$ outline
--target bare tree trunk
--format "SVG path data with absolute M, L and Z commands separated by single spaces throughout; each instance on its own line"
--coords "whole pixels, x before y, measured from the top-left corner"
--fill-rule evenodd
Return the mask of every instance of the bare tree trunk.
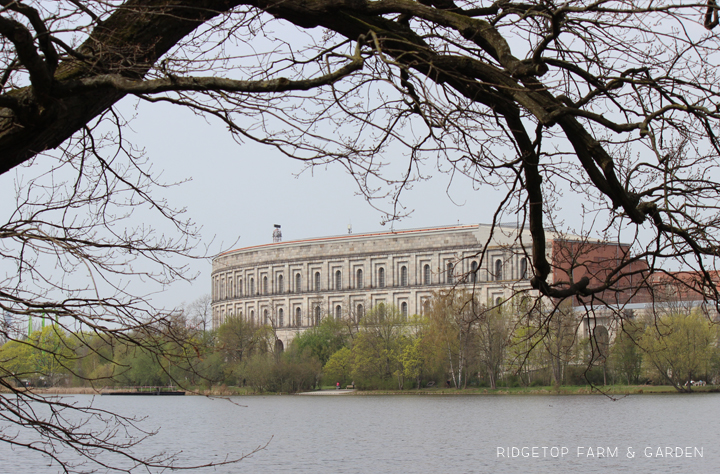
M 454 368 L 453 360 L 449 342 L 447 344 L 448 354 L 448 358 L 450 366 L 450 371 L 453 381 L 453 382 L 457 387 L 457 383 L 455 375 Z

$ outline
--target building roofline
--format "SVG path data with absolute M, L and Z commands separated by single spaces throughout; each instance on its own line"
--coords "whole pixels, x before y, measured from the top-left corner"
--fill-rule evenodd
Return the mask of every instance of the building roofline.
M 440 227 L 420 228 L 380 232 L 375 232 L 360 234 L 348 234 L 295 240 L 284 242 L 262 244 L 225 251 L 217 255 L 213 259 L 237 252 L 271 248 L 277 248 L 301 244 L 346 240 L 374 237 L 390 237 L 424 233 L 448 231 L 476 229 L 484 225 L 490 226 L 487 224 L 470 224 L 468 225 L 442 226 Z M 506 227 L 506 225 L 501 224 L 497 224 L 496 227 Z

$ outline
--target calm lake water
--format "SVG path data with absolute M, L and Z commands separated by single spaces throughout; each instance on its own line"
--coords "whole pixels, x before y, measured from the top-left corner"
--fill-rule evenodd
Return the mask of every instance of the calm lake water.
M 148 430 L 160 429 L 158 434 L 143 442 L 134 452 L 139 455 L 178 453 L 178 465 L 199 464 L 239 456 L 269 442 L 268 447 L 238 464 L 191 472 L 246 473 L 371 473 L 484 473 L 629 472 L 668 473 L 682 471 L 714 472 L 720 464 L 720 394 L 630 396 L 616 401 L 600 396 L 265 396 L 212 399 L 194 396 L 178 397 L 66 397 L 66 401 L 87 404 L 128 415 L 148 417 L 139 425 Z M 34 473 L 54 473 L 60 470 L 43 457 L 23 450 L 12 450 L 0 442 L 0 471 Z M 60 455 L 73 460 L 71 452 Z M 148 472 L 138 468 L 132 472 Z M 4 435 L 10 432 L 2 426 Z

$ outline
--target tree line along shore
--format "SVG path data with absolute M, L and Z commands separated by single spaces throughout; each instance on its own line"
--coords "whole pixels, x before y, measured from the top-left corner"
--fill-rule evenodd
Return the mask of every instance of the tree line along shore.
M 492 307 L 478 302 L 468 292 L 437 293 L 423 316 L 405 317 L 393 306 L 378 305 L 359 320 L 324 318 L 318 325 L 298 334 L 286 348 L 279 346 L 272 327 L 232 317 L 217 329 L 209 329 L 187 310 L 179 313 L 151 339 L 84 332 L 68 332 L 55 323 L 32 332 L 28 337 L 7 342 L 0 349 L 0 367 L 5 372 L 6 390 L 16 390 L 26 386 L 53 393 L 97 393 L 107 389 L 131 386 L 178 386 L 193 393 L 227 395 L 265 393 L 291 393 L 350 386 L 362 392 L 380 393 L 476 394 L 643 393 L 714 391 L 720 377 L 720 357 L 717 328 L 699 311 L 674 308 L 646 320 L 624 321 L 612 339 L 578 337 L 576 316 L 569 307 L 556 307 L 551 319 L 541 307 L 523 307 L 524 302 Z

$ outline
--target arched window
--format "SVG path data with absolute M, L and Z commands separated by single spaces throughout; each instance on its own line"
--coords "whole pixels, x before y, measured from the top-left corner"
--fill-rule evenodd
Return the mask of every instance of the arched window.
M 224 299 L 225 297 L 225 285 L 223 280 L 221 280 L 220 283 L 220 299 Z
M 218 280 L 215 280 L 214 291 L 214 299 L 217 300 L 219 299 L 219 285 Z
M 255 314 L 254 310 L 251 310 L 250 317 L 250 321 L 251 325 L 254 325 L 255 321 Z
M 342 289 L 342 274 L 340 270 L 337 270 L 335 273 L 335 289 L 338 290 Z
M 423 314 L 427 314 L 429 312 L 430 308 L 430 303 L 429 299 L 425 299 L 422 304 L 422 308 Z
M 295 313 L 296 313 L 295 318 L 295 323 L 296 327 L 300 327 L 302 322 L 301 319 L 301 308 L 299 307 L 297 307 Z
M 239 310 L 238 313 L 238 318 L 242 320 L 243 314 L 242 310 Z
M 243 285 L 242 278 L 238 278 L 237 282 L 238 296 L 242 296 L 243 294 Z
M 362 269 L 358 269 L 356 273 L 356 286 L 358 289 L 362 289 L 363 287 L 363 273 Z
M 499 306 L 502 304 L 502 299 L 501 297 L 497 297 L 495 301 L 495 303 L 498 307 Z
M 427 264 L 423 266 L 423 281 L 424 285 L 428 285 L 428 287 L 431 283 L 431 273 L 430 266 L 431 265 Z
M 315 306 L 315 324 L 317 327 L 320 323 L 321 313 L 321 309 L 319 305 Z
M 228 284 L 228 296 L 229 298 L 233 298 L 234 296 L 234 291 L 233 284 L 234 280 L 231 278 L 233 277 L 229 277 L 227 282 Z
M 301 275 L 300 273 L 296 273 L 295 278 L 295 291 L 299 294 L 302 290 L 301 282 L 302 283 Z
M 361 320 L 364 316 L 364 309 L 362 304 L 358 304 L 356 314 L 357 322 L 360 322 Z
M 268 311 L 266 308 L 263 313 L 264 317 L 263 318 L 263 324 L 268 325 L 269 321 Z
M 284 280 L 283 275 L 279 275 L 278 277 L 278 281 L 277 288 L 278 293 L 283 293 L 284 291 Z
M 250 278 L 249 287 L 249 294 L 254 296 L 255 292 L 254 278 Z
M 385 287 L 385 271 L 383 267 L 378 268 L 378 279 L 377 277 L 378 283 L 378 287 L 383 288 L 381 287 Z
M 264 276 L 263 279 L 263 294 L 268 294 L 268 280 L 267 276 Z
M 503 280 L 503 265 L 502 260 L 499 259 L 495 261 L 495 280 L 498 281 Z
M 408 306 L 407 302 L 402 302 L 401 305 L 401 310 L 402 316 L 404 320 L 407 320 L 408 314 Z
M 342 309 L 341 305 L 336 305 L 335 310 L 335 316 L 336 320 L 340 320 L 342 315 Z
M 477 282 L 477 277 L 478 263 L 474 260 L 471 264 L 470 282 L 474 283 Z
M 521 258 L 520 261 L 520 279 L 525 279 L 528 277 L 527 273 L 527 259 L 525 258 Z
M 315 291 L 318 292 L 319 292 L 321 287 L 320 284 L 321 281 L 320 272 L 316 272 L 315 275 Z
M 281 307 L 278 311 L 278 327 L 284 327 L 284 311 Z
M 454 281 L 453 270 L 453 266 L 452 262 L 448 262 L 446 265 L 446 277 L 447 283 L 452 284 Z
M 400 286 L 408 286 L 408 271 L 406 266 L 402 266 L 400 270 Z

